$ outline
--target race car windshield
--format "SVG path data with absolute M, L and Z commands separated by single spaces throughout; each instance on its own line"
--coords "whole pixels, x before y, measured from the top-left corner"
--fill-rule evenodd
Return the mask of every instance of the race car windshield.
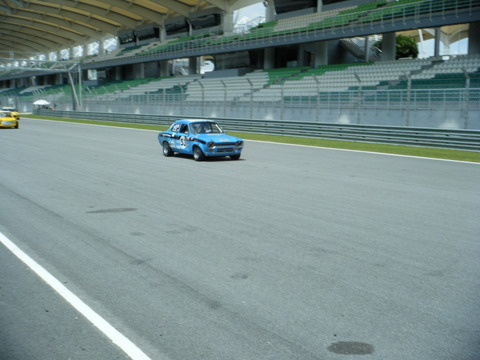
M 190 125 L 191 129 L 191 133 L 196 134 L 220 133 L 223 133 L 222 129 L 215 123 L 207 122 L 200 122 L 198 123 L 194 123 Z

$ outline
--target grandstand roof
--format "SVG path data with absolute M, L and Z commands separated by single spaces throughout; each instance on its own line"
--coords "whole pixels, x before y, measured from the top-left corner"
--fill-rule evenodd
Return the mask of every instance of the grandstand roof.
M 0 0 L 0 48 L 4 49 L 0 57 L 5 57 L 5 51 L 20 53 L 44 53 L 73 47 L 104 39 L 110 36 L 116 36 L 119 30 L 132 29 L 138 26 L 151 23 L 162 24 L 164 20 L 177 15 L 188 17 L 198 11 L 211 7 L 216 7 L 225 12 L 230 12 L 258 2 L 258 0 L 113 0 Z M 14 57 L 28 57 L 16 55 Z

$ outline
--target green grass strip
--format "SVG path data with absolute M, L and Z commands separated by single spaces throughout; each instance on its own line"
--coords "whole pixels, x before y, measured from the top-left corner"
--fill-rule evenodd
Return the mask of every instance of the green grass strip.
M 316 138 L 258 134 L 252 133 L 229 132 L 229 134 L 248 140 L 264 141 L 300 145 L 341 149 L 393 154 L 452 160 L 474 162 L 480 163 L 480 152 L 472 151 L 456 150 L 440 148 L 422 147 L 402 145 L 381 144 L 373 143 L 322 139 Z M 160 131 L 167 130 L 166 126 L 104 121 L 75 119 L 68 119 L 56 117 L 52 117 L 22 114 L 22 118 L 30 118 L 59 121 L 119 127 L 150 130 Z

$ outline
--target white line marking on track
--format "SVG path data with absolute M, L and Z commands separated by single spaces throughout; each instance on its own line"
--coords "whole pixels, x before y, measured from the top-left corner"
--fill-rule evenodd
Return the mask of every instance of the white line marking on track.
M 465 161 L 448 159 L 427 157 L 408 155 L 389 153 L 378 152 L 362 150 L 357 150 L 336 148 L 324 147 L 320 146 L 308 145 L 296 144 L 284 143 L 280 143 L 268 141 L 254 140 L 246 140 L 249 141 L 263 143 L 284 145 L 296 147 L 316 148 L 319 149 L 339 151 L 347 152 L 360 153 L 388 156 L 398 157 L 411 158 L 425 160 L 429 160 L 450 162 L 480 165 L 480 163 L 469 161 Z
M 358 153 L 363 153 L 376 155 L 389 156 L 420 159 L 423 160 L 429 160 L 451 162 L 469 164 L 480 165 L 480 163 L 469 161 L 454 160 L 450 159 L 435 158 L 423 156 L 406 155 L 389 153 L 376 152 L 372 151 L 360 150 L 344 149 L 338 148 L 317 146 L 309 145 L 295 144 L 275 142 L 271 141 L 253 140 L 246 140 L 244 141 L 281 145 L 299 147 L 313 148 L 327 150 L 340 151 Z M 74 124 L 92 126 L 97 126 L 114 128 L 121 129 L 142 131 L 149 132 L 159 132 L 159 130 L 141 129 L 125 127 L 120 127 L 112 125 L 102 125 L 82 123 L 72 122 L 67 123 Z M 48 121 L 52 120 L 28 118 L 33 120 Z
M 152 360 L 146 354 L 131 341 L 117 330 L 93 310 L 78 297 L 65 287 L 63 284 L 23 251 L 3 234 L 0 231 L 0 242 L 24 263 L 43 280 L 88 320 L 133 360 Z

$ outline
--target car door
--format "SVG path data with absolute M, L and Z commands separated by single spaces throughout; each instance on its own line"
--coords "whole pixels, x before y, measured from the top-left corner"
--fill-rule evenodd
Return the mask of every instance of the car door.
M 168 141 L 171 148 L 174 152 L 178 152 L 179 150 L 179 139 L 180 135 L 179 134 L 180 128 L 182 124 L 180 123 L 174 123 L 171 128 L 170 131 L 170 135 L 169 133 L 170 140 Z
M 192 145 L 190 140 L 188 124 L 182 122 L 178 128 L 178 132 L 174 135 L 174 139 L 175 147 L 174 151 L 181 153 L 185 153 L 190 154 L 192 149 Z

